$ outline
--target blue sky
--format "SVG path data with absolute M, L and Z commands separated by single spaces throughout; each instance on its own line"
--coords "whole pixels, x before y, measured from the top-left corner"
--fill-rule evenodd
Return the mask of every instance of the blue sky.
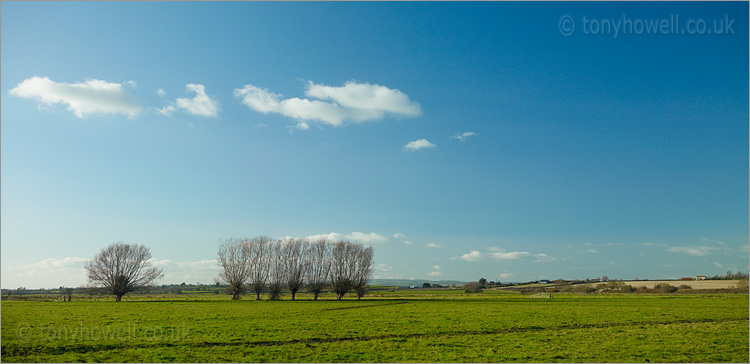
M 748 270 L 748 4 L 742 3 L 135 3 L 2 2 L 1 26 L 1 218 L 2 288 L 56 286 L 85 284 L 83 262 L 114 241 L 148 245 L 166 275 L 162 283 L 211 282 L 217 274 L 215 259 L 220 238 L 265 235 L 273 237 L 328 235 L 374 245 L 377 278 L 526 281 L 541 278 L 670 278 Z M 671 19 L 677 33 L 646 34 L 637 27 L 615 34 L 603 24 L 626 20 L 634 24 Z M 563 21 L 567 16 L 576 24 L 572 36 Z

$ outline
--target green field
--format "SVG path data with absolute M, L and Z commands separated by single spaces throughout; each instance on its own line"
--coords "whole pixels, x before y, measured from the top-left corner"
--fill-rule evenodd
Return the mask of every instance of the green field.
M 376 292 L 361 301 L 310 301 L 305 294 L 300 301 L 231 301 L 224 295 L 183 295 L 157 298 L 127 297 L 120 303 L 108 301 L 49 302 L 4 300 L 2 304 L 2 361 L 7 362 L 748 362 L 748 294 L 701 295 L 599 295 L 555 294 L 553 299 L 533 298 L 529 295 L 492 291 L 476 294 L 464 294 L 460 290 Z

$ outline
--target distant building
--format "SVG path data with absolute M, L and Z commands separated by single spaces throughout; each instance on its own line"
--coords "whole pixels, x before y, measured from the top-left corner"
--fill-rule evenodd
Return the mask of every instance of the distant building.
M 696 276 L 695 279 L 698 280 L 706 280 L 706 276 Z
M 683 277 L 679 280 L 684 281 L 690 281 L 695 280 L 691 277 Z
M 546 284 L 553 283 L 549 280 L 543 279 L 545 280 L 539 280 L 539 283 Z

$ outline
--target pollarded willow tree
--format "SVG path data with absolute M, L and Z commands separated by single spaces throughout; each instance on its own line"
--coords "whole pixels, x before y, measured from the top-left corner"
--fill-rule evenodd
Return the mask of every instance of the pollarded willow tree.
M 284 286 L 285 276 L 285 257 L 283 254 L 283 241 L 274 241 L 269 244 L 269 250 L 270 254 L 268 255 L 269 273 L 268 286 L 269 296 L 269 300 L 276 300 L 280 298 L 280 294 Z
M 354 290 L 359 300 L 367 292 L 369 288 L 368 284 L 373 272 L 373 263 L 374 251 L 372 247 L 365 247 L 360 244 L 346 241 L 337 241 L 331 244 L 329 255 L 330 256 L 329 281 L 331 288 L 336 294 L 337 300 L 341 300 L 349 290 Z
M 248 263 L 252 250 L 251 241 L 247 239 L 227 239 L 224 243 L 220 245 L 218 253 L 218 263 L 220 267 L 219 282 L 229 286 L 232 292 L 232 300 L 239 300 L 241 295 L 246 292 L 246 284 L 252 272 Z
M 266 236 L 261 236 L 252 239 L 250 245 L 250 252 L 248 261 L 250 272 L 249 285 L 251 289 L 256 295 L 256 300 L 261 300 L 260 295 L 269 280 L 270 262 L 272 245 L 273 241 Z
M 331 255 L 331 267 L 329 275 L 331 288 L 337 296 L 337 300 L 341 300 L 346 293 L 352 288 L 352 279 L 354 275 L 355 259 L 355 250 L 357 245 L 351 243 L 347 241 L 338 241 L 333 244 Z
M 306 279 L 308 291 L 314 295 L 314 300 L 317 300 L 319 295 L 328 285 L 332 259 L 332 245 L 327 239 L 321 239 L 310 244 L 306 257 L 307 263 L 306 265 L 307 269 Z
M 365 248 L 358 244 L 354 250 L 354 255 L 353 264 L 354 262 L 353 275 L 351 281 L 351 288 L 355 291 L 358 300 L 365 295 L 369 288 L 369 281 L 372 275 L 374 269 L 373 262 L 374 251 L 372 246 Z
M 295 295 L 303 287 L 305 276 L 307 273 L 309 261 L 307 258 L 309 245 L 306 239 L 288 239 L 281 242 L 279 252 L 282 257 L 282 275 L 284 284 L 291 294 L 291 299 L 295 301 Z
M 84 267 L 87 271 L 89 282 L 109 293 L 116 296 L 116 302 L 121 302 L 122 296 L 137 289 L 151 284 L 163 275 L 163 270 L 152 266 L 150 249 L 142 245 L 134 245 L 117 242 L 105 248 L 91 260 L 86 262 Z

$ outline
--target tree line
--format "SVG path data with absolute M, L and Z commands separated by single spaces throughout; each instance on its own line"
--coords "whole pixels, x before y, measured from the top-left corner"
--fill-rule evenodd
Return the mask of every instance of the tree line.
M 262 290 L 267 289 L 271 300 L 278 299 L 282 289 L 286 288 L 290 293 L 293 301 L 297 292 L 304 288 L 313 294 L 314 301 L 327 286 L 336 294 L 337 300 L 341 300 L 348 291 L 353 290 L 359 300 L 368 291 L 368 284 L 373 272 L 373 248 L 343 240 L 335 241 L 324 239 L 310 242 L 305 238 L 273 240 L 265 236 L 249 239 L 228 239 L 219 247 L 218 258 L 220 269 L 219 279 L 221 283 L 229 286 L 232 292 L 232 300 L 238 300 L 242 294 L 252 291 L 259 301 Z
M 292 301 L 301 289 L 307 289 L 317 301 L 320 292 L 328 288 L 335 293 L 338 301 L 348 292 L 353 290 L 359 300 L 369 290 L 369 281 L 372 275 L 374 250 L 361 244 L 343 240 L 335 241 L 324 239 L 313 241 L 289 238 L 276 240 L 263 236 L 250 239 L 227 238 L 220 244 L 218 252 L 219 275 L 217 281 L 228 286 L 232 294 L 232 300 L 238 300 L 244 293 L 253 292 L 259 301 L 262 291 L 268 291 L 270 301 L 279 299 L 284 287 L 290 292 Z M 85 264 L 89 282 L 115 297 L 118 303 L 125 294 L 140 288 L 149 286 L 157 279 L 163 277 L 163 269 L 152 267 L 150 250 L 142 245 L 132 245 L 119 242 L 107 247 Z

